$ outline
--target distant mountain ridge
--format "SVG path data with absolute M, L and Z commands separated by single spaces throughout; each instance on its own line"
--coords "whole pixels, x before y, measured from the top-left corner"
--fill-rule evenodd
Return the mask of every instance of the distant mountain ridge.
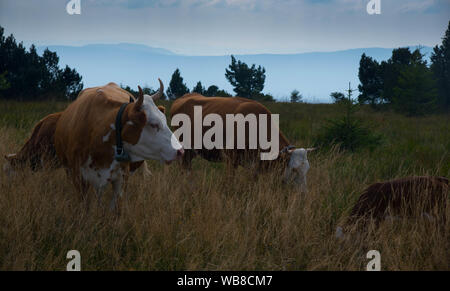
M 85 87 L 98 86 L 112 81 L 117 83 L 134 87 L 140 85 L 153 87 L 157 86 L 157 78 L 160 77 L 167 87 L 174 69 L 179 68 L 183 78 L 191 90 L 199 80 L 206 87 L 214 85 L 233 93 L 232 88 L 225 78 L 225 70 L 231 62 L 230 56 L 189 56 L 176 54 L 167 49 L 150 47 L 145 45 L 126 43 L 117 44 L 91 44 L 83 46 L 48 46 L 51 51 L 56 51 L 60 58 L 60 65 L 67 64 L 75 69 L 82 75 Z M 235 55 L 238 59 L 250 64 L 257 64 L 266 68 L 266 85 L 263 93 L 271 93 L 278 99 L 287 98 L 294 89 L 299 90 L 306 100 L 310 102 L 330 102 L 329 94 L 334 91 L 342 91 L 347 88 L 350 81 L 355 89 L 359 83 L 358 76 L 359 61 L 363 52 L 379 61 L 388 59 L 391 55 L 393 48 L 358 48 L 331 52 L 316 52 L 293 54 L 269 54 Z M 432 47 L 422 47 L 422 51 L 429 58 L 432 51 Z M 37 47 L 40 54 L 45 50 L 46 46 Z M 414 49 L 418 46 L 410 46 Z

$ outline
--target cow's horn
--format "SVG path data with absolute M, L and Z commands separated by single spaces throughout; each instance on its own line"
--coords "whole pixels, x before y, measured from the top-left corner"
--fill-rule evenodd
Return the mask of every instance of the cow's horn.
M 159 84 L 160 82 L 160 87 L 158 92 L 151 96 L 151 98 L 155 101 L 159 99 L 163 96 L 164 88 L 164 86 L 161 80 L 158 77 Z
M 144 98 L 143 90 L 142 89 L 139 85 L 138 88 L 139 92 L 138 99 L 135 104 L 135 107 L 133 107 L 137 110 L 140 110 L 142 106 Z

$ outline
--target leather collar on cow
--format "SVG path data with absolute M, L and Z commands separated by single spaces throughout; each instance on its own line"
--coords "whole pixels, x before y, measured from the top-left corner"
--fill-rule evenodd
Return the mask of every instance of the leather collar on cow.
M 115 160 L 119 162 L 130 162 L 131 158 L 128 153 L 124 150 L 123 146 L 122 135 L 122 119 L 123 113 L 129 104 L 134 102 L 134 98 L 130 97 L 130 102 L 128 103 L 124 103 L 120 108 L 116 117 L 115 125 L 116 133 L 116 151 L 114 157 Z

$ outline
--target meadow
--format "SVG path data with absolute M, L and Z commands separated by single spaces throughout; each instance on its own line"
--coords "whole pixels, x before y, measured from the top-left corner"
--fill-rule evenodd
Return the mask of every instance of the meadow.
M 281 182 L 279 171 L 263 174 L 255 180 L 252 174 L 241 167 L 234 173 L 226 173 L 224 165 L 195 159 L 192 172 L 186 173 L 176 163 L 169 166 L 153 162 L 148 163 L 153 176 L 134 175 L 130 178 L 120 217 L 108 210 L 110 190 L 103 201 L 104 208 L 94 203 L 88 211 L 78 200 L 74 189 L 64 170 L 46 170 L 34 173 L 27 169 L 10 180 L 0 171 L 0 270 L 65 270 L 67 262 L 66 255 L 72 248 L 81 252 L 81 270 L 365 270 L 367 262 L 366 253 L 370 250 L 378 250 L 381 254 L 381 270 L 450 270 L 450 219 L 443 228 L 420 220 L 403 219 L 394 223 L 383 223 L 379 228 L 349 240 L 341 241 L 334 238 L 335 227 L 340 225 L 364 188 L 375 182 L 412 175 L 433 175 L 450 177 L 450 116 L 442 114 L 423 117 L 407 117 L 390 112 L 380 112 L 364 107 L 356 115 L 376 132 L 382 134 L 382 144 L 373 150 L 361 150 L 353 153 L 340 151 L 336 146 L 309 154 L 308 194 L 300 194 L 296 189 Z M 63 110 L 67 104 L 62 102 L 10 102 L 0 101 L 0 155 L 17 152 L 35 123 L 47 114 Z M 310 147 L 326 120 L 340 115 L 339 107 L 329 104 L 304 104 L 270 103 L 266 106 L 274 113 L 280 114 L 281 128 L 291 143 L 301 147 Z M 169 109 L 170 102 L 162 102 Z

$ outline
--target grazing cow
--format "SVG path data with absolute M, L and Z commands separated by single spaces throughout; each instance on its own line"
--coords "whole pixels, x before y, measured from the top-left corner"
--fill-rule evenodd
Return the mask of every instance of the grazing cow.
M 38 122 L 33 129 L 31 136 L 22 147 L 18 153 L 5 155 L 7 162 L 3 168 L 8 177 L 14 176 L 17 170 L 21 170 L 26 166 L 30 166 L 33 171 L 37 171 L 43 168 L 55 169 L 60 167 L 60 163 L 58 161 L 54 144 L 54 135 L 56 128 L 56 124 L 62 112 L 59 112 L 48 115 Z M 130 163 L 130 173 L 134 173 L 141 167 L 143 175 L 152 175 L 145 162 L 136 162 L 134 163 Z M 165 113 L 165 106 L 158 106 L 158 109 L 163 113 Z
M 102 87 L 89 88 L 82 91 L 78 97 L 62 114 L 56 128 L 55 137 L 55 146 L 57 155 L 61 163 L 72 178 L 75 186 L 80 193 L 86 193 L 89 187 L 93 185 L 99 200 L 106 186 L 111 182 L 114 194 L 111 206 L 117 208 L 117 198 L 122 195 L 123 184 L 127 181 L 131 163 L 142 163 L 147 159 L 153 159 L 163 161 L 168 163 L 181 157 L 184 152 L 181 145 L 168 127 L 165 115 L 157 107 L 154 102 L 162 96 L 164 88 L 160 80 L 160 90 L 152 96 L 144 95 L 142 90 L 139 86 L 139 96 L 136 103 L 128 92 L 122 89 L 116 84 L 110 83 Z
M 353 225 L 365 226 L 372 218 L 377 225 L 383 220 L 389 218 L 394 218 L 400 216 L 413 217 L 415 216 L 426 217 L 430 219 L 445 217 L 448 198 L 449 180 L 443 177 L 415 176 L 387 181 L 373 184 L 366 189 L 359 198 L 352 210 L 345 224 L 344 229 Z M 337 227 L 336 234 L 337 237 L 342 237 L 345 230 L 341 227 Z
M 5 156 L 7 162 L 4 166 L 5 172 L 10 176 L 14 174 L 17 170 L 23 169 L 26 166 L 30 166 L 33 171 L 36 171 L 43 168 L 57 168 L 59 165 L 56 155 L 54 144 L 54 135 L 57 122 L 61 115 L 60 111 L 59 113 L 50 114 L 37 123 L 33 130 L 30 138 L 25 143 L 18 153 L 14 154 L 9 154 Z
M 307 192 L 306 175 L 309 169 L 309 163 L 307 157 L 307 153 L 315 149 L 294 148 L 280 131 L 279 133 L 279 156 L 274 160 L 260 160 L 261 147 L 259 146 L 255 149 L 249 149 L 249 124 L 246 122 L 245 129 L 246 140 L 245 149 L 227 149 L 218 149 L 215 147 L 212 149 L 187 149 L 185 143 L 185 154 L 183 158 L 183 166 L 189 170 L 191 167 L 191 161 L 196 154 L 210 161 L 220 161 L 227 160 L 228 164 L 236 168 L 238 165 L 247 166 L 256 165 L 255 175 L 261 170 L 272 169 L 277 166 L 284 169 L 284 176 L 283 180 L 288 183 L 292 182 L 298 185 L 302 191 Z M 267 123 L 268 132 L 266 136 L 271 137 L 271 112 L 264 106 L 260 103 L 253 100 L 237 97 L 232 98 L 214 97 L 205 97 L 199 94 L 187 94 L 180 98 L 174 101 L 171 107 L 171 117 L 173 118 L 178 114 L 184 114 L 194 121 L 194 106 L 201 106 L 203 118 L 208 115 L 212 114 L 219 115 L 222 120 L 226 120 L 227 115 L 236 115 L 241 114 L 246 117 L 252 114 L 256 116 L 263 115 L 267 115 Z M 226 136 L 226 123 L 223 127 L 223 143 L 226 144 L 227 138 L 232 138 Z M 212 126 L 204 126 L 202 134 L 203 137 Z M 236 136 L 237 132 L 235 128 L 233 140 L 236 146 L 237 140 Z M 252 138 L 258 138 L 260 133 L 258 125 L 258 130 Z M 194 134 L 194 129 L 192 125 L 192 134 Z M 176 125 L 175 130 L 181 127 Z

